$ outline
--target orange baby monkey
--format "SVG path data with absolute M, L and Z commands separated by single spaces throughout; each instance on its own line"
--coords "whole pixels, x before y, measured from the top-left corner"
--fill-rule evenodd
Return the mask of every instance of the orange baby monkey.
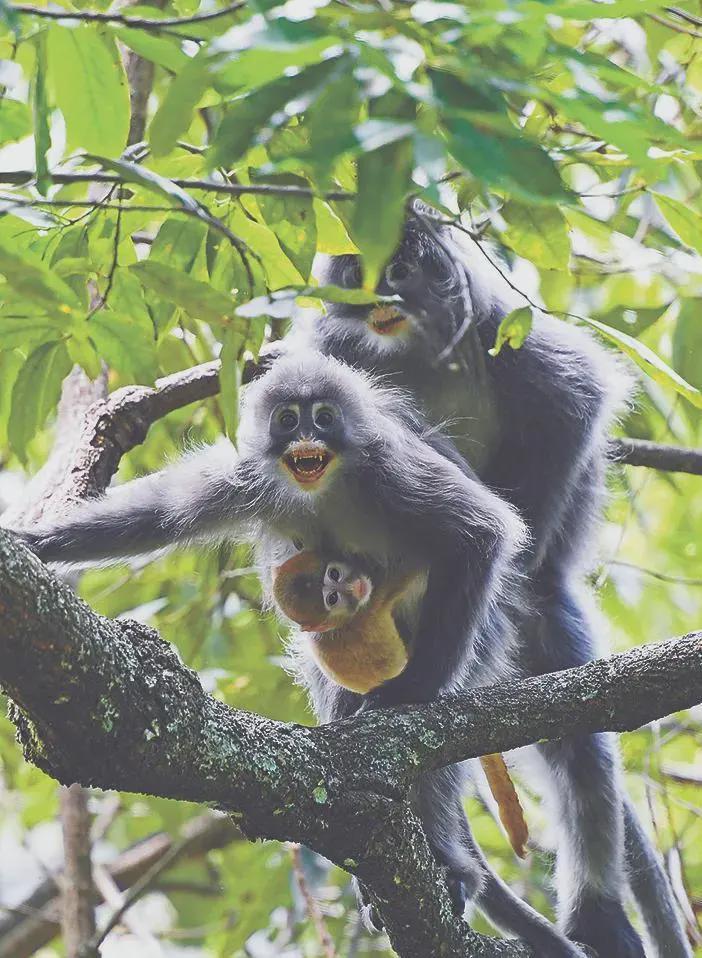
M 315 552 L 301 551 L 273 571 L 273 594 L 277 605 L 288 618 L 299 625 L 303 632 L 309 633 L 310 650 L 321 669 L 342 687 L 363 694 L 401 673 L 408 661 L 408 653 L 398 631 L 392 611 L 415 577 L 409 574 L 374 585 L 369 576 L 353 563 L 337 560 L 326 562 Z
M 408 650 L 399 633 L 393 611 L 416 577 L 408 573 L 374 584 L 369 575 L 352 561 L 339 560 L 325 561 L 318 553 L 302 550 L 273 571 L 273 594 L 279 609 L 309 635 L 310 650 L 319 667 L 340 686 L 364 694 L 400 673 L 408 662 Z M 525 857 L 528 831 L 522 808 L 502 755 L 494 754 L 481 757 L 481 763 L 489 786 L 498 808 L 499 816 L 514 851 L 521 858 Z

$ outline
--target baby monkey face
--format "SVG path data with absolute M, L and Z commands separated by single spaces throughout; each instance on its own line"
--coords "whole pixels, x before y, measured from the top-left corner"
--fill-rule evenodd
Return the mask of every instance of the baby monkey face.
M 332 561 L 327 564 L 324 573 L 322 587 L 322 597 L 325 608 L 332 618 L 336 620 L 346 620 L 367 604 L 371 596 L 372 590 L 372 583 L 369 577 L 348 563 L 340 561 Z

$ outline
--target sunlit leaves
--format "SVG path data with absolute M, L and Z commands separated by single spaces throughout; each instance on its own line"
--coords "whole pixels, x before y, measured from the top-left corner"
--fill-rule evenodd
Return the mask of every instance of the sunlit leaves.
M 448 148 L 455 158 L 485 184 L 525 200 L 540 202 L 554 202 L 568 198 L 555 165 L 542 148 L 515 134 L 514 138 L 491 132 L 483 131 L 470 120 L 457 116 L 450 116 L 445 121 Z
M 502 240 L 515 251 L 538 266 L 547 269 L 564 269 L 568 266 L 570 251 L 570 243 L 566 221 L 557 207 L 536 207 L 510 201 L 500 210 L 509 227 L 501 236 Z
M 51 145 L 49 109 L 46 86 L 47 72 L 46 33 L 40 33 L 35 41 L 36 59 L 35 74 L 32 89 L 32 102 L 34 126 L 34 158 L 37 177 L 37 186 L 41 193 L 46 194 L 48 186 L 48 164 L 47 155 Z
M 30 111 L 25 103 L 11 98 L 3 97 L 0 101 L 0 144 L 18 140 L 29 134 L 32 129 L 32 119 Z
M 159 262 L 148 260 L 131 266 L 130 270 L 142 283 L 147 288 L 155 292 L 167 301 L 179 306 L 195 318 L 204 319 L 211 323 L 220 324 L 226 323 L 234 314 L 234 299 L 212 288 L 209 284 L 197 280 L 176 268 Z
M 608 326 L 596 320 L 586 318 L 585 321 L 592 326 L 634 360 L 637 365 L 649 376 L 661 385 L 671 388 L 684 397 L 695 406 L 702 409 L 702 392 L 689 383 L 666 363 L 644 343 L 621 331 Z
M 524 306 L 511 311 L 501 322 L 498 328 L 495 344 L 489 351 L 490 355 L 494 357 L 498 356 L 503 347 L 507 345 L 513 349 L 518 349 L 522 346 L 532 327 L 533 321 L 533 309 L 529 306 Z
M 35 305 L 45 310 L 55 317 L 68 317 L 81 305 L 70 287 L 64 282 L 37 256 L 28 251 L 19 249 L 17 244 L 11 237 L 9 230 L 2 231 L 2 221 L 0 221 L 0 271 L 13 291 Z
M 285 77 L 265 85 L 233 100 L 227 110 L 217 132 L 209 155 L 210 165 L 215 166 L 222 165 L 228 167 L 234 165 L 254 143 L 266 139 L 266 131 L 287 123 L 291 116 L 304 110 L 322 90 L 323 86 L 344 62 L 342 56 L 308 67 L 291 77 Z
M 666 195 L 655 193 L 656 202 L 664 217 L 675 232 L 686 245 L 702 254 L 702 215 L 689 206 Z
M 93 26 L 81 25 L 72 28 L 54 25 L 49 29 L 48 40 L 49 69 L 57 106 L 61 109 L 66 122 L 68 139 L 72 147 L 118 157 L 125 147 L 129 126 L 129 93 L 124 69 L 114 40 L 111 36 L 98 32 Z
M 72 363 L 64 342 L 55 341 L 41 345 L 31 353 L 19 371 L 13 388 L 11 411 L 8 426 L 8 435 L 11 446 L 21 460 L 26 459 L 26 446 L 58 401 L 63 380 L 70 370 Z
M 304 279 L 308 279 L 317 245 L 317 231 L 311 196 L 279 195 L 272 194 L 258 196 L 256 201 L 265 221 L 274 232 L 282 249 Z M 280 174 L 266 176 L 266 181 L 274 186 L 296 186 L 309 189 L 307 181 L 292 174 Z

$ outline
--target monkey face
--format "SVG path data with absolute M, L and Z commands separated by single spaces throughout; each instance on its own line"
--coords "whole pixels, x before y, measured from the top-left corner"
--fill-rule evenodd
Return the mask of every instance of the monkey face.
M 336 401 L 320 399 L 282 402 L 275 405 L 270 415 L 269 428 L 271 439 L 280 451 L 280 459 L 287 472 L 299 486 L 309 488 L 315 487 L 333 465 L 337 452 L 343 449 L 346 436 L 342 409 Z
M 377 287 L 378 294 L 396 297 L 396 302 L 379 304 L 373 307 L 327 303 L 327 314 L 318 321 L 316 330 L 323 343 L 342 345 L 343 356 L 367 366 L 373 364 L 374 358 L 391 358 L 415 353 L 419 356 L 435 355 L 451 340 L 464 321 L 466 308 L 465 287 L 438 224 L 427 226 L 423 214 L 409 214 L 400 246 L 388 264 Z M 326 259 L 319 270 L 321 282 L 353 289 L 362 285 L 361 261 L 357 256 L 345 255 Z
M 322 588 L 323 603 L 331 619 L 346 621 L 367 604 L 371 596 L 373 589 L 372 582 L 368 576 L 344 562 L 334 561 L 327 564 L 324 574 Z
M 378 441 L 377 407 L 382 401 L 381 394 L 364 374 L 320 353 L 302 350 L 276 360 L 268 371 L 246 386 L 237 439 L 241 457 L 255 463 L 258 473 L 265 475 L 278 491 L 275 503 L 285 510 L 289 492 L 306 497 L 329 488 L 333 476 L 334 488 L 340 488 L 350 476 L 355 482 L 365 462 L 368 448 Z

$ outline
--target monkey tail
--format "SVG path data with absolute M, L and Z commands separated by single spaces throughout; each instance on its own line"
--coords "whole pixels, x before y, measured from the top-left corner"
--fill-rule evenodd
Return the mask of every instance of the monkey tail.
M 480 761 L 491 792 L 497 804 L 499 816 L 515 854 L 521 859 L 526 858 L 526 847 L 529 836 L 528 827 L 518 795 L 502 755 L 498 753 L 480 757 Z
M 693 952 L 682 923 L 672 887 L 657 854 L 639 821 L 637 813 L 627 798 L 624 809 L 626 854 L 630 887 L 640 911 L 649 938 L 655 950 L 656 958 L 692 958 Z

